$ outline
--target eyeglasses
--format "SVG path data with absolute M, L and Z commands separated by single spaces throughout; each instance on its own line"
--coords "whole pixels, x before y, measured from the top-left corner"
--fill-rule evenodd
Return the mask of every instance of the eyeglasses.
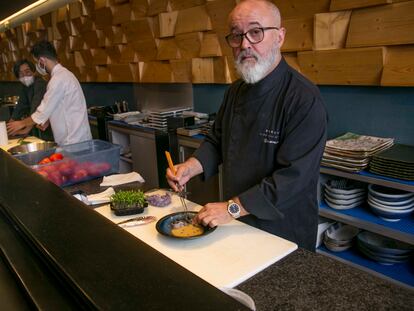
M 241 46 L 244 37 L 252 44 L 256 44 L 260 42 L 264 39 L 264 31 L 273 29 L 278 30 L 280 29 L 277 27 L 256 27 L 251 29 L 244 33 L 234 34 L 230 34 L 225 37 L 227 42 L 231 47 L 236 48 Z

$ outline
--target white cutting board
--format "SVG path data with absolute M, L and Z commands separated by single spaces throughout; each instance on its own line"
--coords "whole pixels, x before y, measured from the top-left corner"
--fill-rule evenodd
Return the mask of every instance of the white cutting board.
M 11 148 L 19 145 L 18 143 L 19 139 L 17 138 L 15 139 L 9 139 L 7 145 L 1 145 L 0 148 L 6 151 Z M 25 142 L 42 142 L 44 141 L 38 138 L 33 136 L 29 136 L 24 139 Z
M 297 245 L 294 243 L 245 224 L 236 219 L 227 224 L 220 226 L 210 234 L 197 239 L 189 240 L 176 239 L 164 236 L 158 233 L 155 227 L 156 222 L 140 226 L 125 228 L 128 232 L 198 276 L 218 288 L 231 288 L 236 286 L 297 249 Z M 155 215 L 159 221 L 165 215 L 183 210 L 178 196 L 172 195 L 172 202 L 169 206 L 161 208 L 149 205 L 141 215 Z M 107 204 L 94 210 L 114 222 L 119 222 L 136 216 L 115 216 Z M 188 210 L 199 210 L 201 206 L 187 200 Z M 158 190 L 150 194 L 160 193 L 164 195 L 165 191 Z

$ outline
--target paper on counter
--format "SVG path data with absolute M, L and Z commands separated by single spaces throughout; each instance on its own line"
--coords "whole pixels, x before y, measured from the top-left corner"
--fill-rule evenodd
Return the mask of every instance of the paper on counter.
M 141 175 L 136 172 L 130 172 L 132 173 L 122 174 L 116 174 L 108 176 L 104 176 L 103 179 L 102 184 L 101 182 L 100 186 L 113 186 L 120 185 L 133 182 L 139 182 L 144 183 L 145 181 L 142 177 Z
M 7 132 L 6 123 L 5 121 L 1 121 L 0 124 L 0 146 L 7 146 L 8 144 L 8 136 Z
M 111 187 L 100 193 L 92 194 L 87 196 L 87 200 L 89 203 L 89 205 L 101 204 L 110 202 L 110 198 L 115 192 L 113 188 Z

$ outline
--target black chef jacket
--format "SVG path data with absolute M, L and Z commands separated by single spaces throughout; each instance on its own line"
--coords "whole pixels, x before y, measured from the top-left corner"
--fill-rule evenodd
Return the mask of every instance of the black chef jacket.
M 244 222 L 294 242 L 306 249 L 315 250 L 318 219 L 317 191 L 320 162 L 326 141 L 327 113 L 317 87 L 293 69 L 282 59 L 278 66 L 267 76 L 256 84 L 248 84 L 240 79 L 232 84 L 226 92 L 212 129 L 194 155 L 200 161 L 204 172 L 202 178 L 206 179 L 217 173 L 219 164 L 223 163 L 223 192 L 226 200 L 238 195 L 243 206 L 250 214 L 239 219 Z

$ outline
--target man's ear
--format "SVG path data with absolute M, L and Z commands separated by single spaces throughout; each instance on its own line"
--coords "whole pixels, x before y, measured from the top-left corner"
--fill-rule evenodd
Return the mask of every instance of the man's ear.
M 285 39 L 286 29 L 283 27 L 281 27 L 278 32 L 278 41 L 279 47 L 282 47 L 283 44 Z

